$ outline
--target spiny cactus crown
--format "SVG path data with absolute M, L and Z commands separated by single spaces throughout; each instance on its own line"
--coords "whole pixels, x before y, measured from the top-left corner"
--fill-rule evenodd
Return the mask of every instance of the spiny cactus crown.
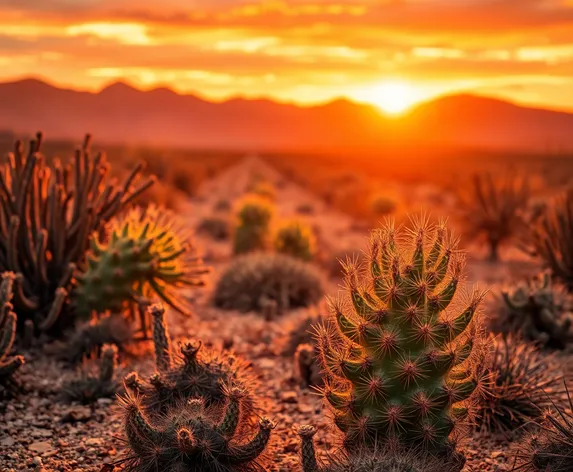
M 193 341 L 180 343 L 180 356 L 176 357 L 173 351 L 164 316 L 164 308 L 160 305 L 153 305 L 149 308 L 153 323 L 153 339 L 156 361 L 156 371 L 147 381 L 141 380 L 135 371 L 127 376 L 125 384 L 134 395 L 141 395 L 143 404 L 148 410 L 163 414 L 175 405 L 190 398 L 199 397 L 203 398 L 207 406 L 219 406 L 225 402 L 224 385 L 232 384 L 252 388 L 256 385 L 256 381 L 248 369 L 245 361 L 230 354 L 224 353 L 220 355 L 202 348 L 201 342 Z M 249 392 L 243 406 L 246 412 L 253 407 L 253 397 Z
M 17 321 L 17 317 L 13 310 L 11 302 L 13 294 L 12 290 L 15 277 L 14 273 L 10 272 L 4 272 L 1 277 L 0 290 L 0 398 L 5 393 L 11 393 L 15 386 L 13 375 L 16 371 L 24 362 L 24 356 L 10 356 L 16 334 Z
M 235 385 L 224 389 L 226 404 L 221 416 L 218 411 L 206 407 L 203 399 L 194 398 L 172 405 L 161 418 L 147 414 L 146 409 L 133 394 L 129 393 L 121 398 L 121 404 L 124 409 L 125 430 L 130 451 L 130 457 L 125 463 L 127 472 L 149 472 L 161 470 L 195 472 L 242 472 L 262 470 L 264 459 L 263 454 L 275 424 L 265 417 L 260 420 L 258 433 L 246 443 L 240 425 L 242 418 L 242 407 L 246 394 L 245 390 Z M 128 379 L 126 384 L 132 381 Z
M 201 275 L 206 271 L 191 245 L 191 233 L 184 228 L 173 213 L 157 207 L 150 207 L 144 210 L 135 207 L 123 218 L 115 221 L 111 224 L 109 241 L 103 242 L 96 237 L 92 238 L 91 251 L 87 257 L 87 266 L 85 271 L 77 276 L 78 285 L 74 294 L 76 310 L 86 318 L 93 312 L 120 311 L 127 301 L 150 297 L 155 294 L 168 304 L 184 314 L 189 310 L 173 291 L 182 287 L 202 285 Z
M 346 445 L 396 439 L 407 445 L 421 444 L 430 449 L 442 450 L 450 447 L 448 438 L 456 426 L 468 416 L 468 407 L 479 382 L 473 360 L 481 351 L 474 346 L 481 340 L 474 317 L 484 293 L 474 292 L 461 311 L 450 309 L 462 275 L 463 259 L 457 251 L 457 242 L 442 224 L 434 226 L 422 220 L 404 234 L 389 224 L 372 234 L 370 245 L 369 270 L 364 272 L 350 262 L 346 266 L 347 298 L 331 302 L 331 320 L 336 330 L 323 326 L 318 332 L 320 357 L 326 371 L 327 381 L 323 391 L 325 398 L 334 411 L 336 425 L 346 433 Z
M 277 230 L 274 240 L 274 244 L 275 250 L 279 253 L 285 254 L 307 261 L 311 260 L 315 256 L 316 246 L 315 237 L 310 227 L 309 227 L 298 220 L 284 222 Z

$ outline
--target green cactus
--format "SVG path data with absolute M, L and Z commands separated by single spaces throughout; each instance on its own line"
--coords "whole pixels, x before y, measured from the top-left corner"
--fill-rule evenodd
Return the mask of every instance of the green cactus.
M 84 367 L 81 372 L 79 377 L 65 383 L 62 388 L 62 397 L 67 401 L 77 401 L 87 405 L 95 402 L 100 398 L 114 398 L 118 387 L 117 383 L 114 379 L 114 373 L 116 368 L 117 356 L 117 348 L 112 345 L 105 345 L 102 349 L 102 354 L 98 364 L 97 372 L 93 370 L 93 365 Z
M 190 309 L 181 298 L 176 294 L 176 290 L 187 286 L 198 286 L 203 284 L 201 277 L 206 271 L 192 244 L 191 233 L 184 228 L 174 214 L 167 210 L 153 206 L 146 209 L 134 208 L 124 217 L 113 222 L 110 229 L 111 234 L 108 241 L 102 241 L 96 237 L 92 238 L 91 250 L 87 257 L 87 266 L 84 272 L 77 276 L 78 283 L 73 295 L 73 299 L 76 312 L 86 319 L 93 313 L 122 312 L 127 302 L 135 302 L 158 296 L 169 305 L 185 315 Z
M 14 378 L 14 374 L 24 363 L 24 356 L 12 356 L 11 352 L 16 335 L 17 317 L 13 310 L 13 306 L 11 302 L 13 295 L 13 287 L 15 276 L 13 272 L 4 272 L 1 277 L 0 290 L 0 398 L 11 395 L 17 389 L 17 384 Z
M 332 327 L 323 326 L 319 332 L 319 350 L 326 377 L 322 393 L 335 414 L 335 423 L 345 434 L 345 445 L 350 446 L 395 440 L 408 447 L 418 444 L 437 452 L 451 451 L 450 435 L 466 420 L 481 378 L 476 359 L 483 351 L 477 348 L 482 340 L 475 314 L 485 294 L 475 291 L 457 312 L 453 303 L 463 271 L 463 259 L 457 250 L 457 242 L 442 223 L 436 227 L 422 220 L 404 233 L 390 224 L 372 233 L 368 271 L 349 263 L 346 267 L 347 298 L 330 302 Z
M 572 339 L 571 327 L 572 319 L 570 314 L 566 313 L 566 294 L 553 285 L 549 273 L 545 272 L 540 276 L 511 288 L 506 289 L 501 292 L 502 299 L 504 303 L 504 309 L 498 318 L 494 320 L 492 328 L 496 331 L 504 332 L 519 331 L 528 339 L 541 343 L 542 345 L 558 349 L 564 349 Z
M 251 389 L 258 384 L 244 361 L 230 354 L 219 354 L 207 350 L 198 342 L 183 342 L 179 348 L 180 356 L 176 356 L 172 346 L 165 319 L 164 308 L 160 305 L 152 305 L 149 309 L 153 323 L 153 339 L 156 362 L 156 372 L 145 382 L 134 372 L 126 377 L 126 386 L 135 395 L 141 395 L 143 407 L 162 415 L 175 405 L 194 397 L 204 398 L 207 406 L 220 406 L 225 400 L 224 385 L 233 384 L 248 385 Z M 244 407 L 250 411 L 255 406 L 251 395 L 247 395 Z
M 316 250 L 316 244 L 315 237 L 310 227 L 296 220 L 285 222 L 278 227 L 274 239 L 274 247 L 276 252 L 304 260 L 309 261 L 314 258 Z
M 340 453 L 331 457 L 328 464 L 322 464 L 317 458 L 313 438 L 316 433 L 316 428 L 311 425 L 302 425 L 296 430 L 301 440 L 300 453 L 301 466 L 302 472 L 457 472 L 463 467 L 465 460 L 460 456 L 453 457 L 446 461 L 412 451 L 388 448 L 371 450 L 367 449 L 359 449 L 351 454 Z
M 192 398 L 181 404 L 172 405 L 161 418 L 149 413 L 137 397 L 129 393 L 121 398 L 121 404 L 124 410 L 125 432 L 129 449 L 127 458 L 120 461 L 128 472 L 152 472 L 156 471 L 177 472 L 260 472 L 269 468 L 264 452 L 270 438 L 272 430 L 275 426 L 272 421 L 264 417 L 260 420 L 257 434 L 249 440 L 245 441 L 247 432 L 242 426 L 243 420 L 242 410 L 246 393 L 244 389 L 238 386 L 224 387 L 225 404 L 222 412 L 207 408 L 203 398 Z
M 234 234 L 234 253 L 239 254 L 264 249 L 268 246 L 270 233 L 270 224 L 275 212 L 274 206 L 268 201 L 260 197 L 252 195 L 248 195 L 239 201 L 236 212 L 236 218 L 237 222 Z

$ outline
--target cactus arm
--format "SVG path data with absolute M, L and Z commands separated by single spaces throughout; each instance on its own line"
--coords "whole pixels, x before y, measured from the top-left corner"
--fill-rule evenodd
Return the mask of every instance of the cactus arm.
M 316 429 L 310 425 L 303 425 L 297 429 L 298 434 L 301 439 L 300 453 L 303 472 L 319 472 L 320 470 L 317 460 L 313 437 L 316 433 Z
M 153 319 L 153 340 L 155 351 L 156 365 L 159 372 L 165 372 L 170 368 L 172 363 L 171 354 L 170 338 L 167 332 L 167 327 L 164 318 L 165 309 L 159 304 L 149 306 L 148 311 Z
M 271 420 L 263 417 L 259 423 L 259 430 L 256 436 L 251 441 L 246 444 L 232 447 L 228 458 L 229 462 L 236 464 L 246 463 L 253 460 L 261 454 L 266 447 L 269 441 L 272 429 L 274 429 L 275 425 Z

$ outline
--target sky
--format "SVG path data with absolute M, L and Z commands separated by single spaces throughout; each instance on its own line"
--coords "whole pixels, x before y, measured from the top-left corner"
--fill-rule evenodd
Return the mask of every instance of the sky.
M 0 81 L 33 76 L 60 86 L 96 91 L 113 81 L 124 80 L 144 90 L 164 85 L 182 93 L 193 93 L 212 100 L 223 100 L 234 96 L 263 97 L 309 105 L 342 97 L 397 109 L 441 95 L 468 91 L 546 108 L 573 110 L 573 0 L 0 0 Z

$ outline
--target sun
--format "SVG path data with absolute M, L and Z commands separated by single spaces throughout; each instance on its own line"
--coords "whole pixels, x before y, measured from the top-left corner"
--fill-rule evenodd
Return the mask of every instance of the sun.
M 369 94 L 368 101 L 374 104 L 388 114 L 395 115 L 401 114 L 408 109 L 418 101 L 414 89 L 406 83 L 393 81 L 391 82 L 385 82 L 373 87 Z

